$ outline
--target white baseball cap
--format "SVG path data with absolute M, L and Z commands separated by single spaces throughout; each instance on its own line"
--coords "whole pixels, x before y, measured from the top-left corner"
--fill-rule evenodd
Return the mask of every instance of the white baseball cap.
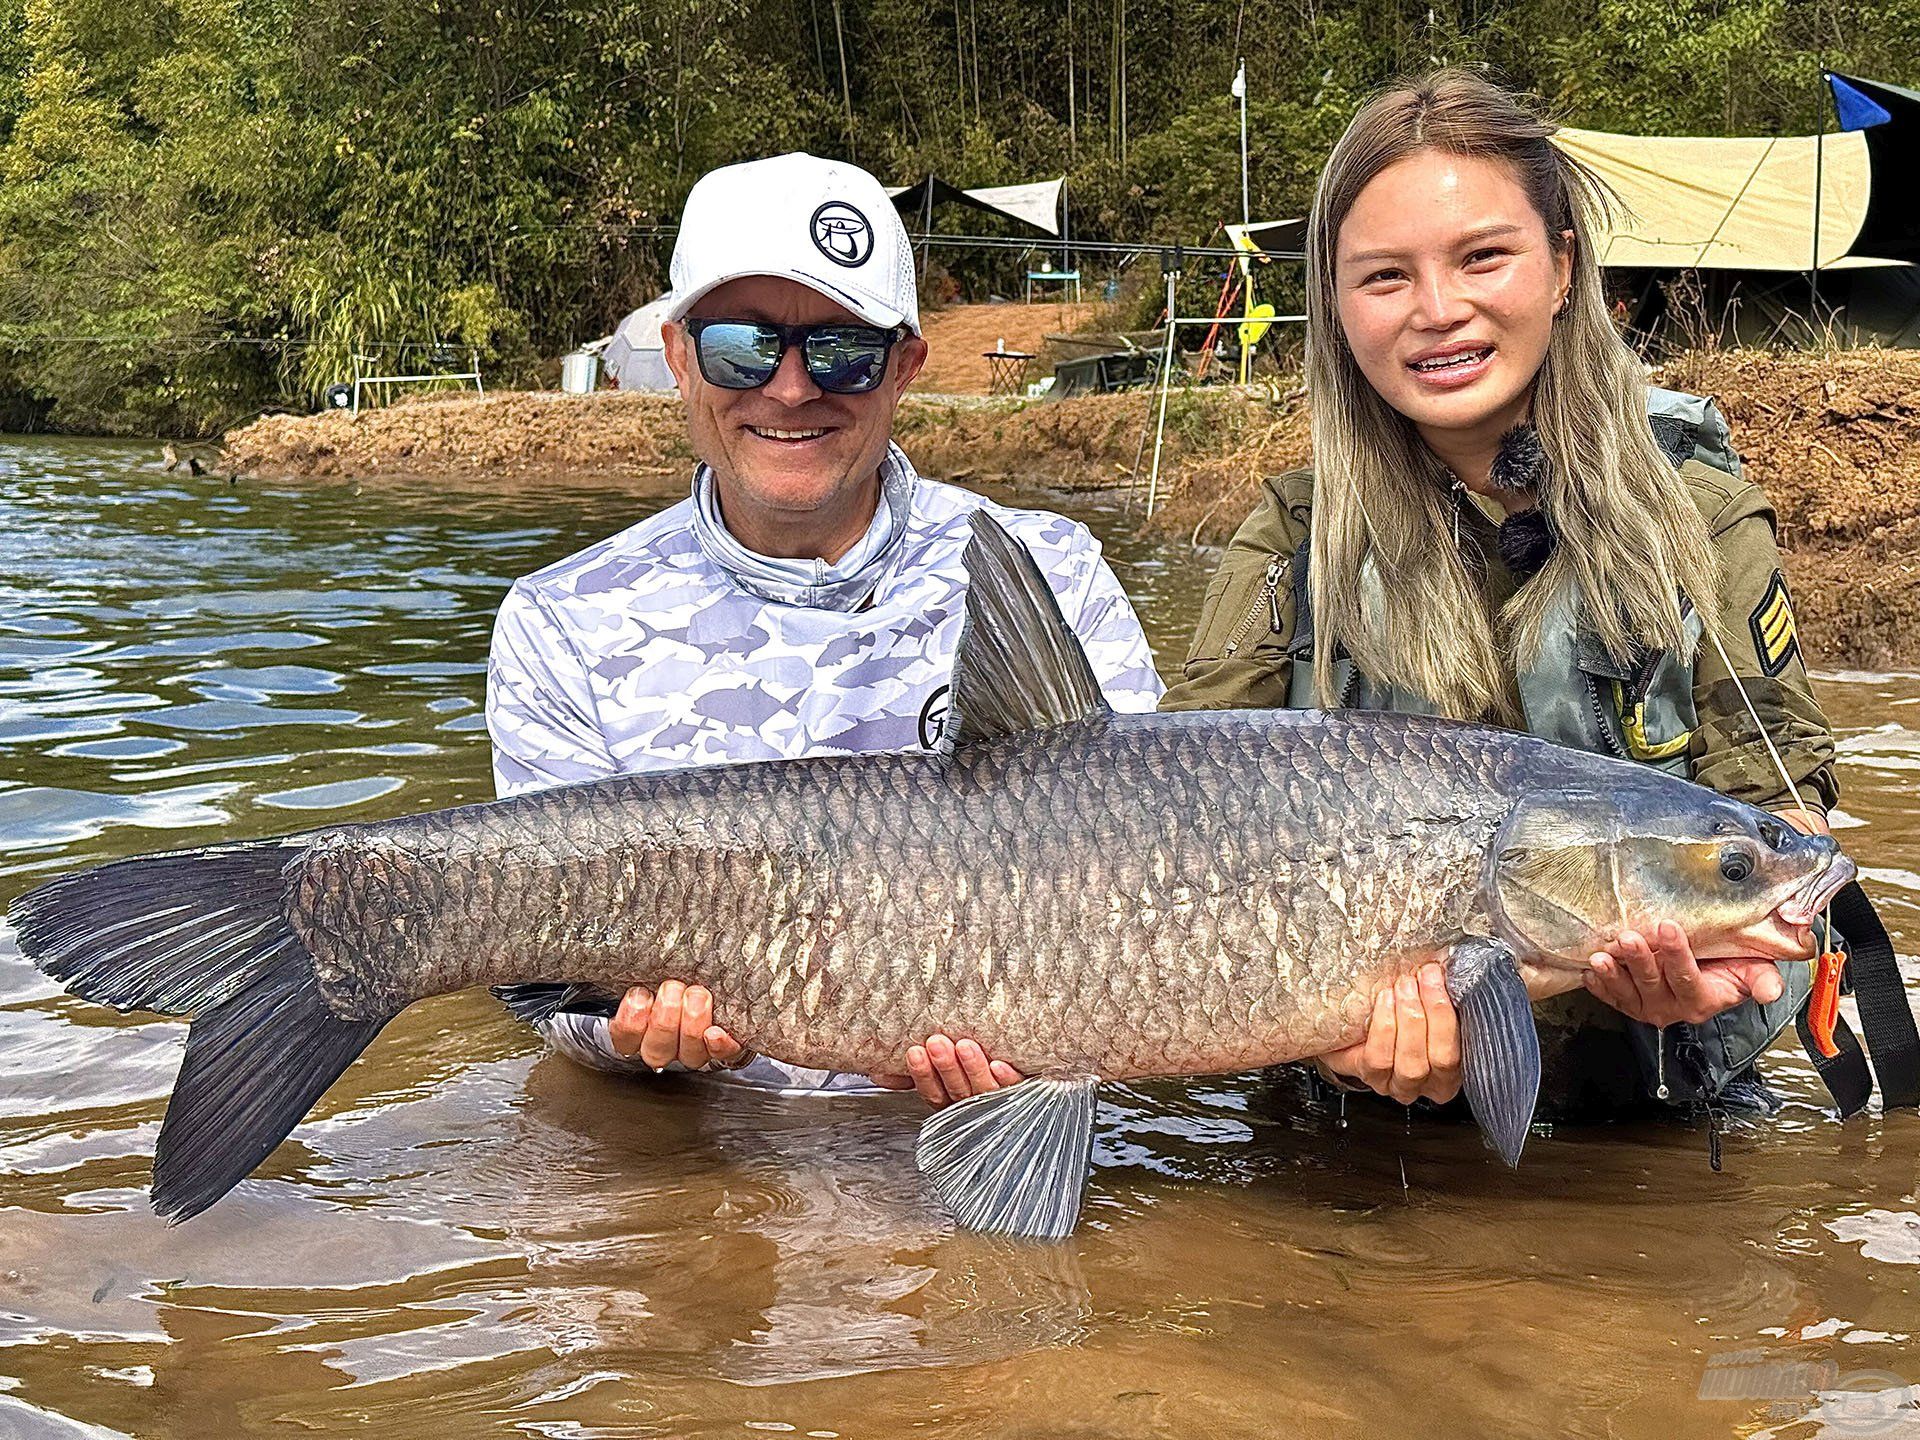
M 877 179 L 856 165 L 797 152 L 715 169 L 698 180 L 687 197 L 671 262 L 672 302 L 665 319 L 678 321 L 709 291 L 735 278 L 770 275 L 793 280 L 823 294 L 870 323 L 887 329 L 902 324 L 920 333 L 912 247 L 897 211 Z

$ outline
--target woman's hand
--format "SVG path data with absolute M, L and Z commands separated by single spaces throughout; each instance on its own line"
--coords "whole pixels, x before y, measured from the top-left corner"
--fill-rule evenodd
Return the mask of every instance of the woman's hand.
M 980 1045 L 970 1038 L 955 1042 L 943 1034 L 930 1035 L 925 1045 L 910 1046 L 908 1053 L 909 1074 L 875 1074 L 868 1077 L 876 1084 L 894 1090 L 915 1089 L 935 1110 L 952 1103 L 1020 1083 L 1026 1077 L 1008 1063 L 989 1059 Z
M 1365 1040 L 1319 1057 L 1316 1063 L 1331 1075 L 1355 1078 L 1378 1093 L 1407 1105 L 1422 1097 L 1443 1104 L 1458 1095 L 1461 1087 L 1461 1063 L 1456 1012 L 1448 995 L 1441 965 L 1429 962 L 1414 976 L 1403 976 L 1392 989 L 1377 994 Z
M 702 1070 L 710 1064 L 733 1066 L 749 1053 L 723 1029 L 713 1024 L 712 993 L 703 986 L 688 986 L 674 979 L 661 983 L 657 993 L 639 985 L 628 990 L 609 1024 L 609 1041 L 616 1054 L 627 1059 L 638 1059 L 658 1070 L 677 1060 L 687 1070 Z
M 1662 1027 L 1680 1021 L 1699 1024 L 1752 998 L 1767 1004 L 1784 994 L 1784 982 L 1774 961 L 1756 957 L 1712 960 L 1702 964 L 1695 960 L 1688 938 L 1678 925 L 1666 920 L 1656 926 L 1652 935 L 1625 930 L 1607 951 L 1593 954 L 1585 986 L 1598 998 L 1636 1020 Z

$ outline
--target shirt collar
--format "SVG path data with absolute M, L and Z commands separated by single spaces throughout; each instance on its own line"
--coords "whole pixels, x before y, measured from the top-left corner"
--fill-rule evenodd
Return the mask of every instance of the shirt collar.
M 696 471 L 693 482 L 693 533 L 704 554 L 743 590 L 767 601 L 832 611 L 854 611 L 868 601 L 907 538 L 912 500 L 919 476 L 898 446 L 891 442 L 879 468 L 880 501 L 865 533 L 838 562 L 764 556 L 742 545 L 723 524 L 712 469 L 703 462 Z

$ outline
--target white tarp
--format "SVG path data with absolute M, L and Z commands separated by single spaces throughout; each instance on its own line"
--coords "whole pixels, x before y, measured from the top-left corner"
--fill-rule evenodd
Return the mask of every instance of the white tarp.
M 1060 235 L 1060 197 L 1065 183 L 1063 178 L 1025 184 L 968 189 L 964 193 L 979 203 L 1023 221 L 1051 235 Z
M 911 185 L 885 187 L 887 195 L 897 203 L 910 192 L 917 192 L 913 202 L 915 208 L 929 204 L 964 203 L 1018 220 L 1047 234 L 1057 236 L 1061 234 L 1061 200 L 1065 177 L 1040 182 L 962 189 L 934 177 Z
M 675 390 L 675 383 L 664 359 L 661 324 L 670 306 L 671 295 L 662 295 L 628 315 L 616 329 L 603 354 L 603 368 L 619 389 L 656 392 Z
M 1818 231 L 1821 268 L 1861 268 L 1889 263 L 1846 256 L 1867 215 L 1871 178 L 1866 141 L 1860 131 L 1814 136 L 1721 138 L 1640 136 L 1561 128 L 1555 142 L 1598 174 L 1623 202 L 1599 248 L 1602 265 L 1618 267 L 1802 271 L 1812 268 L 1816 218 L 1815 177 L 1819 177 Z

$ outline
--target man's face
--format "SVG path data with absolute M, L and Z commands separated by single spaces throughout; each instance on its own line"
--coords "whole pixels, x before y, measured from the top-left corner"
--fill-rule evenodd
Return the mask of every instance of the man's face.
M 878 492 L 870 488 L 887 448 L 898 400 L 925 360 L 926 343 L 910 333 L 891 350 L 886 377 L 876 389 L 859 395 L 826 393 L 807 375 L 799 348 L 789 349 L 768 384 L 754 390 L 731 390 L 710 384 L 700 372 L 691 338 L 679 323 L 663 326 L 664 353 L 687 407 L 691 439 L 696 454 L 714 470 L 728 527 L 744 540 L 755 530 L 805 531 L 811 518 L 837 533 L 850 508 L 862 511 L 858 524 L 863 530 Z M 755 321 L 781 324 L 868 323 L 813 289 L 781 277 L 742 277 L 715 288 L 698 302 L 688 317 Z

